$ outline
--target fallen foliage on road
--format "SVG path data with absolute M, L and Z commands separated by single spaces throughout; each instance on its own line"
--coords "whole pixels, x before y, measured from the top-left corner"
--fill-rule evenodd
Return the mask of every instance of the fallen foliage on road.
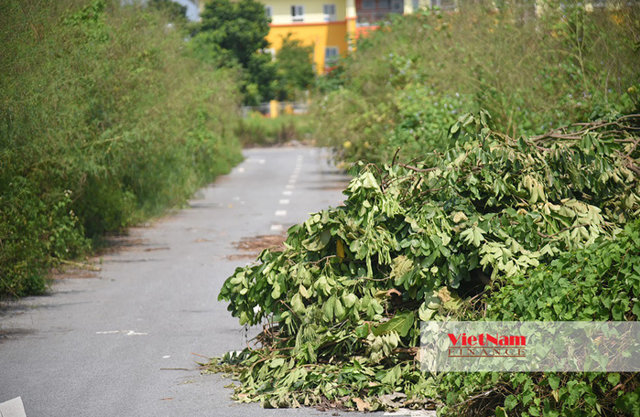
M 328 406 L 364 411 L 399 408 L 437 408 L 445 414 L 512 413 L 523 415 L 574 415 L 625 414 L 637 406 L 639 378 L 632 374 L 567 374 L 481 373 L 432 375 L 418 370 L 419 321 L 452 319 L 595 320 L 636 320 L 640 311 L 640 255 L 640 222 L 634 221 L 640 213 L 640 115 L 627 115 L 558 129 L 536 137 L 516 138 L 491 130 L 489 114 L 482 112 L 462 116 L 449 130 L 450 147 L 446 151 L 428 153 L 419 161 L 404 163 L 394 160 L 386 166 L 360 164 L 358 175 L 348 184 L 344 206 L 315 213 L 303 224 L 290 227 L 284 250 L 264 250 L 255 264 L 237 270 L 224 284 L 218 299 L 230 302 L 229 311 L 244 325 L 264 325 L 254 347 L 211 361 L 210 370 L 232 373 L 240 382 L 234 394 L 239 401 L 260 401 L 267 407 Z M 573 302 L 556 308 L 568 296 Z M 539 304 L 525 302 L 536 299 L 545 301 Z

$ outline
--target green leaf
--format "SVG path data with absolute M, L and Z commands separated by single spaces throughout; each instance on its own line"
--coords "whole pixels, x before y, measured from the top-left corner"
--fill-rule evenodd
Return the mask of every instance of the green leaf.
M 295 294 L 292 298 L 291 302 L 291 306 L 294 312 L 298 314 L 304 314 L 306 310 L 300 294 Z
M 341 320 L 344 318 L 345 314 L 345 310 L 339 298 L 335 298 L 334 305 L 334 313 L 335 317 L 337 320 Z
M 302 242 L 303 247 L 306 249 L 313 252 L 319 251 L 326 247 L 329 242 L 331 238 L 331 234 L 329 228 L 325 228 L 316 236 L 308 239 Z
M 323 316 L 325 320 L 329 322 L 333 321 L 335 305 L 335 297 L 331 296 L 325 303 L 323 307 Z
M 420 307 L 418 313 L 420 320 L 425 321 L 429 321 L 433 316 L 436 312 L 437 310 L 429 308 L 427 302 L 423 302 Z
M 362 186 L 365 188 L 379 190 L 379 186 L 375 178 L 371 172 L 367 172 L 361 176 Z
M 343 294 L 342 299 L 343 303 L 346 308 L 351 308 L 358 300 L 357 296 L 353 293 L 349 293 L 344 295 Z
M 367 323 L 365 323 L 361 325 L 357 327 L 356 326 L 355 333 L 356 335 L 361 338 L 365 338 L 369 335 L 370 331 L 370 325 Z
M 557 390 L 559 386 L 560 382 L 560 378 L 557 375 L 553 374 L 549 374 L 548 378 L 547 378 L 549 385 L 552 390 Z
M 308 290 L 306 289 L 304 285 L 300 284 L 299 287 L 299 294 L 306 299 L 309 299 L 311 295 L 310 295 Z
M 504 402 L 504 406 L 506 410 L 511 410 L 515 408 L 518 404 L 518 399 L 513 395 L 509 395 L 505 398 Z
M 620 374 L 618 373 L 610 373 L 607 375 L 607 379 L 610 384 L 614 386 L 618 384 L 620 380 Z
M 281 289 L 280 285 L 277 281 L 275 282 L 274 282 L 272 291 L 271 292 L 271 297 L 274 299 L 279 299 L 279 298 L 281 294 Z
M 383 323 L 379 325 L 373 329 L 373 334 L 377 336 L 393 332 L 397 332 L 400 336 L 405 337 L 413 325 L 415 317 L 413 312 L 409 312 L 405 313 L 399 314 L 393 318 L 388 321 Z
M 271 359 L 269 366 L 272 368 L 277 368 L 283 366 L 285 362 L 285 359 L 283 358 L 276 358 L 272 360 Z

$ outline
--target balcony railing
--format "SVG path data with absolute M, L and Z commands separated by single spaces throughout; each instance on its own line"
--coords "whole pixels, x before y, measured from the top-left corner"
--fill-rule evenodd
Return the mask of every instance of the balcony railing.
M 358 10 L 356 22 L 357 26 L 367 26 L 378 25 L 380 22 L 389 21 L 389 15 L 393 14 L 395 13 L 388 10 L 385 11 L 381 10 Z

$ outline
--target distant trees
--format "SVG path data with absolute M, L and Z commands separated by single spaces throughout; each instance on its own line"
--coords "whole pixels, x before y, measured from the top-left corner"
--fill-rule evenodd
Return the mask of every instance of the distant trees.
M 279 83 L 279 98 L 291 100 L 295 99 L 299 92 L 307 89 L 313 84 L 315 76 L 312 57 L 313 51 L 313 46 L 304 46 L 300 40 L 293 39 L 289 33 L 283 40 L 282 46 L 277 55 L 277 72 Z
M 267 51 L 269 44 L 266 38 L 269 32 L 270 19 L 266 14 L 263 4 L 255 0 L 213 0 L 207 3 L 201 15 L 201 22 L 194 27 L 192 43 L 197 54 L 203 59 L 219 66 L 240 69 L 242 90 L 246 104 L 255 104 L 275 98 L 284 99 L 294 99 L 299 91 L 307 89 L 313 83 L 314 75 L 311 57 L 313 46 L 303 46 L 300 41 L 287 36 L 283 41 L 283 45 L 277 56 L 277 62 L 273 61 L 272 55 Z
M 199 55 L 204 59 L 226 67 L 239 67 L 243 69 L 242 86 L 246 104 L 254 104 L 274 97 L 277 89 L 276 67 L 270 54 L 265 50 L 269 45 L 266 39 L 269 29 L 269 19 L 266 15 L 263 5 L 255 0 L 242 0 L 234 2 L 227 0 L 213 0 L 207 3 L 201 17 L 201 22 L 196 28 L 193 40 L 194 47 Z

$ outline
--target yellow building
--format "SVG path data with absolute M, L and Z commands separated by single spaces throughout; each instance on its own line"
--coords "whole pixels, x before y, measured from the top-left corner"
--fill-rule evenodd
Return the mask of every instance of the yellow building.
M 310 45 L 314 47 L 313 59 L 318 73 L 323 73 L 332 66 L 332 61 L 346 54 L 349 48 L 349 40 L 355 36 L 355 0 L 262 0 L 265 4 L 266 14 L 272 18 L 271 27 L 267 39 L 274 51 L 278 51 L 282 44 L 282 39 L 291 34 L 292 38 L 301 40 L 304 45 Z
M 341 56 L 345 56 L 352 47 L 355 39 L 368 31 L 376 28 L 376 22 L 384 20 L 389 13 L 404 13 L 412 11 L 414 4 L 417 9 L 418 0 L 280 0 L 260 0 L 265 6 L 265 13 L 271 18 L 270 31 L 267 38 L 270 44 L 271 52 L 276 53 L 281 47 L 282 41 L 289 33 L 293 39 L 298 39 L 305 45 L 310 45 L 314 47 L 313 60 L 317 72 L 321 74 L 330 70 L 335 60 Z M 411 11 L 404 5 L 410 5 Z M 204 6 L 202 0 L 199 7 Z

